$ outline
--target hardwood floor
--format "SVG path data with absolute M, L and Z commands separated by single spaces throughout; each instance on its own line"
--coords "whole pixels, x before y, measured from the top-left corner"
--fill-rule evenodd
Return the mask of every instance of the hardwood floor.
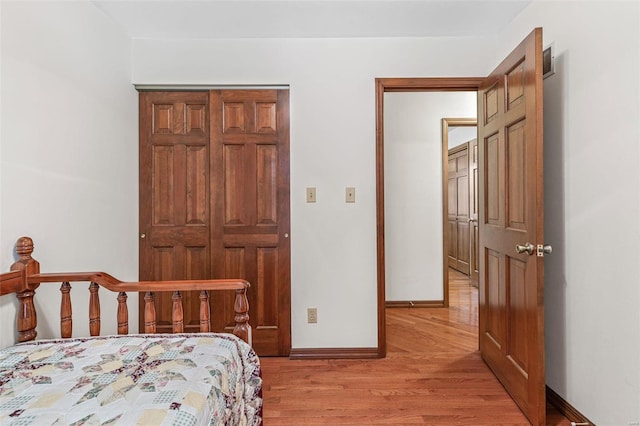
M 450 277 L 450 308 L 390 308 L 386 309 L 388 353 L 386 359 L 366 360 L 290 360 L 286 358 L 262 358 L 264 408 L 263 412 L 265 425 L 348 424 L 355 425 L 377 424 L 430 425 L 528 425 L 527 420 L 480 357 L 478 350 L 477 311 L 477 291 L 463 274 L 451 270 Z M 554 411 L 548 413 L 547 425 L 570 425 L 569 421 Z

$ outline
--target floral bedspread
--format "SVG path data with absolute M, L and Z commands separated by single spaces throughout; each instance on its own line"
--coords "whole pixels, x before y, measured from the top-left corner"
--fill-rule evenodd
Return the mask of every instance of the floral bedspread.
M 113 336 L 39 341 L 16 345 L 0 350 L 0 424 L 5 425 L 137 425 L 260 425 L 262 400 L 260 394 L 262 382 L 258 357 L 249 345 L 232 335 L 207 333 L 203 334 L 176 334 Z

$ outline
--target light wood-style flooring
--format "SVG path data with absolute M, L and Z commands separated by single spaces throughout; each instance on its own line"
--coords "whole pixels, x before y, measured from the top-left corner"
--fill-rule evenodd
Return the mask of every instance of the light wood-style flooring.
M 390 308 L 386 309 L 387 331 L 387 357 L 383 359 L 363 360 L 290 360 L 286 358 L 262 358 L 263 377 L 264 425 L 348 424 L 353 425 L 380 424 L 409 425 L 528 425 L 527 420 L 483 361 L 478 351 L 478 320 L 477 291 L 463 274 L 450 271 L 450 308 Z M 553 410 L 548 411 L 547 425 L 570 425 L 569 421 Z

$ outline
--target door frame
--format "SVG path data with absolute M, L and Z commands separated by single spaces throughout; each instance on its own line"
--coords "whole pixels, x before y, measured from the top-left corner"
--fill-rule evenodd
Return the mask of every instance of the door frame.
M 448 231 L 448 187 L 447 183 L 448 175 L 448 135 L 449 127 L 476 127 L 476 136 L 477 134 L 477 118 L 472 118 L 442 118 L 442 168 L 443 186 L 442 190 L 443 200 L 443 307 L 449 307 L 449 290 L 448 267 L 448 261 L 446 257 L 450 237 Z
M 385 241 L 384 186 L 384 92 L 408 92 L 477 91 L 485 77 L 446 77 L 442 78 L 375 78 L 376 92 L 376 221 L 377 267 L 377 293 L 378 337 L 377 358 L 386 358 L 386 331 L 385 304 L 386 300 L 385 277 Z M 443 272 L 448 287 L 448 280 L 443 260 Z M 446 233 L 446 228 L 442 231 Z

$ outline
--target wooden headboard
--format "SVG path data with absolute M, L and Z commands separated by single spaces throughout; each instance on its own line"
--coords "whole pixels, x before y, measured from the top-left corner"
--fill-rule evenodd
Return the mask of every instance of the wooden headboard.
M 181 291 L 200 291 L 200 332 L 210 332 L 210 315 L 209 292 L 220 290 L 235 290 L 234 310 L 235 314 L 235 325 L 233 333 L 251 345 L 251 330 L 248 313 L 249 307 L 246 293 L 250 285 L 246 280 L 237 279 L 159 281 L 123 282 L 104 272 L 40 273 L 40 263 L 32 257 L 34 247 L 33 240 L 28 237 L 20 237 L 16 244 L 16 252 L 20 258 L 11 266 L 11 272 L 0 274 L 0 296 L 15 293 L 19 302 L 17 325 L 19 342 L 34 340 L 36 336 L 37 316 L 33 300 L 40 284 L 51 283 L 61 283 L 61 305 L 60 323 L 61 337 L 67 338 L 72 336 L 72 307 L 70 293 L 70 282 L 90 282 L 89 291 L 89 329 L 92 336 L 100 335 L 100 303 L 98 292 L 101 287 L 117 294 L 117 312 L 118 334 L 128 334 L 128 321 L 127 292 L 145 293 L 144 300 L 144 333 L 156 333 L 155 292 L 172 292 L 172 324 L 174 333 L 182 333 L 184 329 L 184 321 Z

